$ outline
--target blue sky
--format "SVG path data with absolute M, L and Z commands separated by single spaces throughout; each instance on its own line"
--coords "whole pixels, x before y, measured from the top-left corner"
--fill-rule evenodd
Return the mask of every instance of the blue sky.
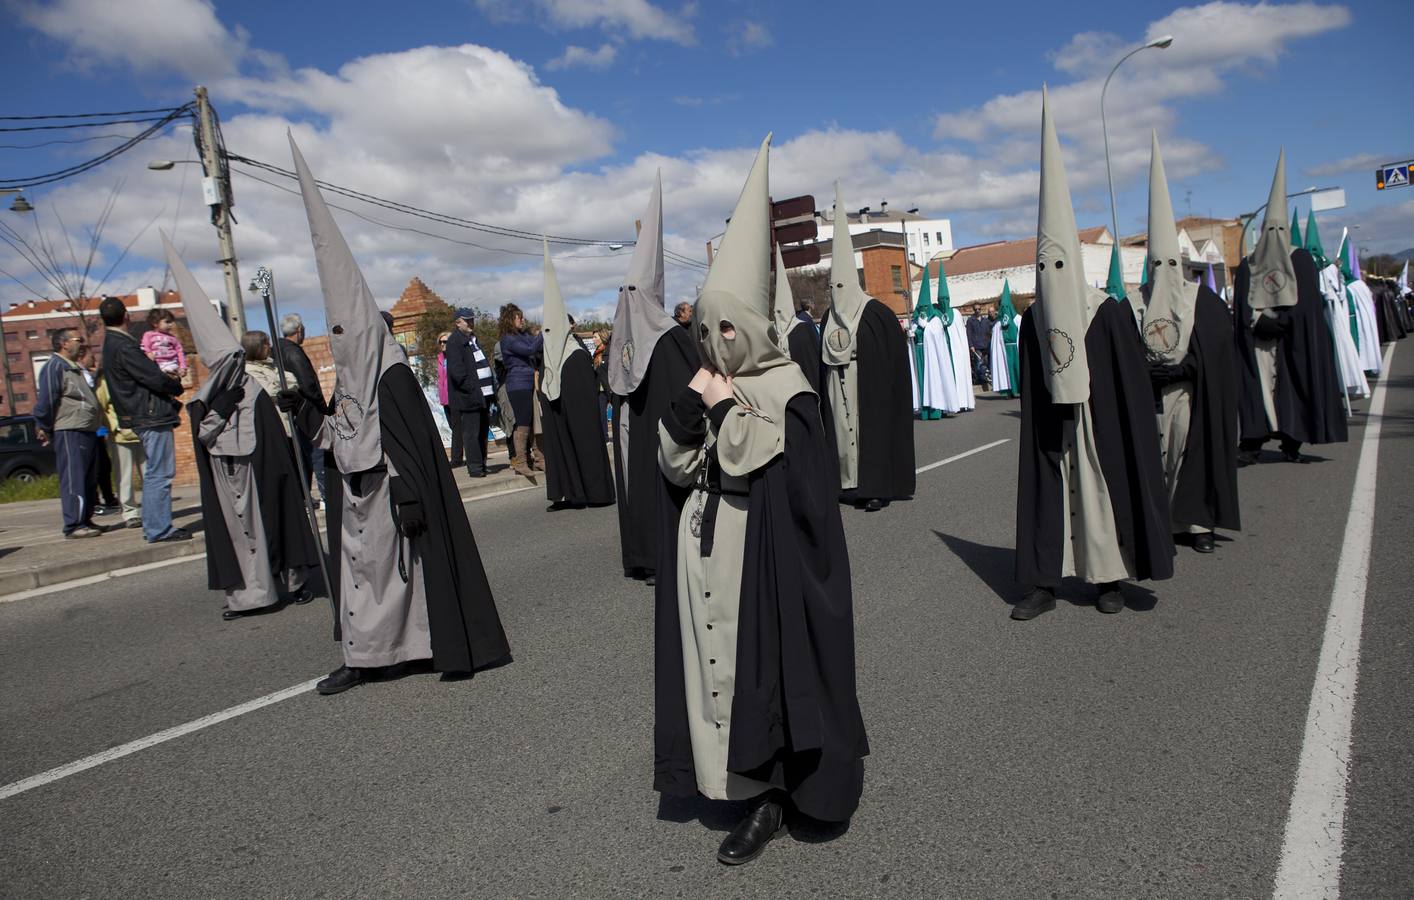
M 232 152 L 289 167 L 284 131 L 290 126 L 320 178 L 429 209 L 530 231 L 624 240 L 646 200 L 654 169 L 663 169 L 668 245 L 695 260 L 728 213 L 761 135 L 773 131 L 773 194 L 813 192 L 825 206 L 834 178 L 842 180 L 847 205 L 913 206 L 952 219 L 958 246 L 1033 233 L 1040 84 L 1050 84 L 1081 227 L 1109 221 L 1097 99 L 1105 71 L 1127 49 L 1166 31 L 1177 36 L 1172 49 L 1146 51 L 1127 62 L 1109 90 L 1109 109 L 1122 232 L 1143 230 L 1149 128 L 1159 130 L 1177 213 L 1232 215 L 1264 202 L 1278 148 L 1287 148 L 1290 188 L 1345 186 L 1349 208 L 1320 217 L 1327 246 L 1338 241 L 1341 226 L 1360 224 L 1357 241 L 1375 251 L 1414 247 L 1414 190 L 1376 192 L 1372 166 L 1414 154 L 1410 131 L 1392 118 L 1409 81 L 1403 8 L 1393 3 L 1030 4 L 654 3 L 647 0 L 472 0 L 392 5 L 371 0 L 217 3 L 200 0 L 62 0 L 41 4 L 2 0 L 13 24 L 0 69 L 8 86 L 3 116 L 176 106 L 199 80 L 209 86 Z M 209 291 L 221 291 L 195 174 L 147 171 L 148 159 L 191 157 L 189 133 L 179 129 L 77 179 L 29 192 L 45 227 L 89 225 L 117 180 L 124 179 L 103 249 L 108 261 L 138 237 L 106 289 L 125 290 L 163 280 L 157 227 L 168 228 Z M 386 303 L 416 274 L 444 296 L 490 307 L 509 299 L 538 308 L 541 279 L 534 242 L 479 236 L 352 204 L 382 222 L 482 244 L 479 248 L 339 215 L 375 293 Z M 298 199 L 237 173 L 237 246 L 246 278 L 261 262 L 276 268 L 287 304 L 318 317 L 318 290 Z M 572 311 L 610 310 L 629 250 L 561 248 L 555 262 Z M 60 169 L 113 142 L 0 150 L 5 179 Z M 690 297 L 702 272 L 670 266 L 669 294 Z M 57 133 L 9 133 L 0 144 L 34 143 Z M 24 276 L 24 264 L 0 246 L 0 267 Z M 6 279 L 0 301 L 30 295 Z

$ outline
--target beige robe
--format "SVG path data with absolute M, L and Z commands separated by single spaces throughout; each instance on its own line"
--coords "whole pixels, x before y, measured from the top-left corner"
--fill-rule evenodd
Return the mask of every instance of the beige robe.
M 1094 584 L 1132 579 L 1136 577 L 1131 548 L 1120 546 L 1110 497 L 1099 459 L 1089 401 L 1075 405 L 1076 414 L 1063 434 L 1061 469 L 1064 513 L 1064 541 L 1062 575 L 1077 577 Z
M 826 383 L 827 399 L 832 412 L 832 421 L 841 476 L 841 490 L 849 490 L 858 488 L 858 450 L 856 428 L 858 419 L 857 398 L 858 359 L 853 359 L 844 367 L 826 367 L 823 377 Z
M 1172 508 L 1176 494 L 1179 477 L 1186 454 L 1186 449 L 1191 417 L 1192 394 L 1188 383 L 1177 383 L 1166 386 L 1161 393 L 1162 408 L 1158 416 L 1158 425 L 1160 444 L 1167 487 Z M 1179 522 L 1176 518 L 1172 520 L 1172 532 L 1193 534 L 1211 533 L 1211 529 Z

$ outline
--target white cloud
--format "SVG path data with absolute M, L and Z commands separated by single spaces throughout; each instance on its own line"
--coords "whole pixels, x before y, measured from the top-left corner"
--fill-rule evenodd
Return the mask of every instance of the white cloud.
M 612 44 L 604 43 L 596 51 L 574 45 L 568 45 L 560 56 L 547 62 L 544 68 L 553 71 L 577 67 L 595 69 L 605 69 L 612 65 L 617 56 L 617 48 Z
M 1414 248 L 1414 232 L 1409 224 L 1414 221 L 1414 197 L 1360 210 L 1338 210 L 1316 214 L 1323 245 L 1329 254 L 1334 255 L 1339 247 L 1343 229 L 1349 228 L 1356 246 L 1362 254 L 1394 253 Z
M 68 46 L 70 63 L 78 67 L 89 67 L 96 63 L 128 65 L 139 71 L 173 70 L 196 80 L 233 74 L 248 51 L 248 36 L 242 29 L 228 30 L 217 18 L 211 0 L 54 0 L 50 2 L 25 1 L 11 5 L 21 22 Z
M 1360 153 L 1306 168 L 1302 173 L 1308 177 L 1318 178 L 1335 176 L 1352 172 L 1369 171 L 1372 175 L 1379 166 L 1394 162 L 1400 162 L 1413 158 L 1411 155 L 1380 155 L 1368 153 Z
M 687 45 L 695 43 L 695 34 L 689 20 L 696 12 L 695 4 L 686 4 L 676 15 L 645 0 L 475 0 L 477 7 L 486 15 L 496 21 L 521 21 L 532 18 L 555 30 L 598 27 L 612 36 L 621 38 L 665 40 Z
M 735 56 L 763 49 L 773 44 L 773 37 L 768 26 L 763 22 L 751 20 L 740 20 L 727 26 L 727 49 Z

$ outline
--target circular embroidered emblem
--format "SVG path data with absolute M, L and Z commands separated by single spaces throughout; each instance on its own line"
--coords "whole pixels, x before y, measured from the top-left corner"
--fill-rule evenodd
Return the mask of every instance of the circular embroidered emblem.
M 841 326 L 831 331 L 827 339 L 829 344 L 832 349 L 838 352 L 847 349 L 850 343 L 850 337 L 846 329 Z
M 1287 286 L 1287 279 L 1284 273 L 1280 271 L 1274 270 L 1268 272 L 1263 276 L 1262 283 L 1263 288 L 1270 294 L 1278 294 Z
M 631 372 L 634 353 L 634 349 L 632 341 L 626 342 L 621 352 L 621 365 L 625 372 Z
M 357 435 L 366 414 L 364 407 L 357 399 L 345 392 L 336 390 L 332 401 L 333 413 L 331 417 L 332 425 L 337 438 L 343 440 L 353 440 Z
M 1066 369 L 1073 362 L 1075 354 L 1075 348 L 1073 340 L 1063 331 L 1059 329 L 1049 329 L 1047 333 L 1048 347 L 1052 365 L 1052 374 L 1058 374 Z
M 1179 329 L 1177 324 L 1173 319 L 1165 317 L 1157 317 L 1146 322 L 1143 331 L 1143 336 L 1146 346 L 1156 354 L 1165 355 L 1177 349 Z

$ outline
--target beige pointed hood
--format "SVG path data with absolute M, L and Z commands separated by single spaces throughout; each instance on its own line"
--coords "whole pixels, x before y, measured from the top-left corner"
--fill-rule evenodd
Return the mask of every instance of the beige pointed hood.
M 658 171 L 645 213 L 626 279 L 620 287 L 609 350 L 608 379 L 612 392 L 625 397 L 636 390 L 646 374 L 656 344 L 662 336 L 678 326 L 666 309 L 663 248 L 662 181 Z
M 1141 331 L 1149 358 L 1154 362 L 1177 363 L 1186 355 L 1192 331 L 1198 285 L 1183 278 L 1178 232 L 1156 133 L 1151 133 L 1151 160 L 1149 174 L 1149 194 L 1146 265 L 1149 269 L 1149 277 L 1142 289 L 1143 303 Z
M 336 373 L 331 416 L 334 435 L 333 450 L 339 470 L 346 474 L 363 471 L 382 465 L 381 428 L 377 399 L 377 386 L 384 372 L 396 364 L 406 365 L 406 355 L 387 328 L 375 300 L 291 133 L 289 141 L 309 224 Z
M 1089 375 L 1084 340 L 1092 316 L 1099 303 L 1085 279 L 1082 253 L 1055 124 L 1049 110 L 1048 93 L 1043 85 L 1042 102 L 1042 135 L 1037 244 L 1035 322 L 1041 357 L 1043 380 L 1055 403 L 1081 403 L 1089 398 Z
M 786 406 L 794 395 L 813 392 L 801 371 L 777 345 L 768 307 L 770 279 L 770 209 L 768 175 L 770 134 L 762 143 L 694 309 L 692 332 L 702 358 L 718 371 L 731 377 L 738 406 L 719 428 L 716 443 L 719 463 L 728 474 L 744 475 L 761 467 L 784 450 Z M 725 325 L 736 331 L 730 340 L 722 332 Z M 774 427 L 762 427 L 762 419 Z
M 548 248 L 548 242 L 542 239 L 544 259 L 544 297 L 542 313 L 543 363 L 540 385 L 541 392 L 547 400 L 554 401 L 559 399 L 563 364 L 573 352 L 584 352 L 583 348 L 572 338 L 569 319 Z
M 845 366 L 854 358 L 856 337 L 860 320 L 870 298 L 859 284 L 858 272 L 854 264 L 853 244 L 839 182 L 835 182 L 834 222 L 832 236 L 830 286 L 832 302 L 823 330 L 822 354 L 826 365 Z
M 1249 306 L 1255 311 L 1295 305 L 1298 300 L 1294 266 L 1291 260 L 1292 246 L 1286 218 L 1286 192 L 1284 148 L 1280 153 L 1267 204 L 1262 232 L 1250 257 L 1250 270 Z
M 788 336 L 791 330 L 803 323 L 796 315 L 796 310 L 792 292 L 779 244 L 775 248 L 775 289 L 772 302 L 771 317 L 775 331 L 777 346 L 789 356 L 789 343 Z

